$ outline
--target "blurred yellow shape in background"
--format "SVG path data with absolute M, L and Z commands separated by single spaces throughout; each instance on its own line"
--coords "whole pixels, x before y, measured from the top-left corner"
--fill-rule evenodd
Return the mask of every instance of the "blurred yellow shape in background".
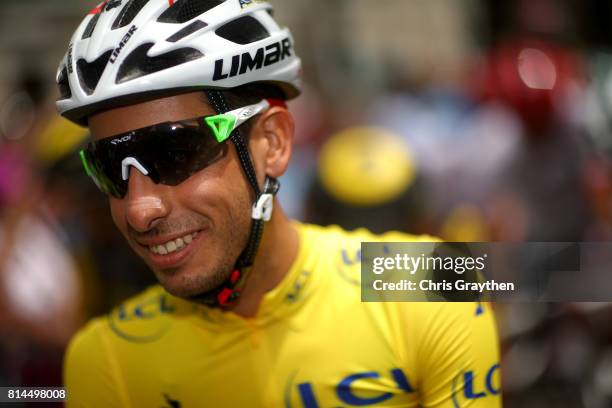
M 75 150 L 84 142 L 88 135 L 88 129 L 76 125 L 61 116 L 55 115 L 44 128 L 39 137 L 36 146 L 36 157 L 41 164 L 50 165 L 60 160 Z
M 400 136 L 381 128 L 365 127 L 352 127 L 335 134 L 323 145 L 319 159 L 319 175 L 324 188 L 336 199 L 351 205 L 364 206 L 375 206 L 395 199 L 407 190 L 413 183 L 416 175 L 416 165 L 409 147 Z

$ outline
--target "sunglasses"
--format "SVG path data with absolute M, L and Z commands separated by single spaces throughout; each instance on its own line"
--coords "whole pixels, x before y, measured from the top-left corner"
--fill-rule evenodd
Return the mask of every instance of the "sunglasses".
M 88 175 L 102 192 L 116 198 L 124 198 L 127 193 L 130 166 L 135 168 L 143 174 L 150 177 L 156 184 L 175 186 L 181 183 L 191 176 L 216 162 L 226 156 L 228 149 L 227 141 L 234 130 L 251 118 L 269 108 L 271 103 L 264 99 L 261 102 L 217 115 L 193 118 L 174 122 L 166 122 L 135 130 L 89 143 L 80 153 L 81 160 Z

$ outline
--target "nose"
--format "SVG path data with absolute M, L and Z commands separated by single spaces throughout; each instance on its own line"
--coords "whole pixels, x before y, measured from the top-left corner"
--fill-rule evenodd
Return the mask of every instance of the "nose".
M 125 198 L 126 202 L 126 218 L 131 227 L 140 232 L 145 232 L 153 228 L 156 224 L 170 213 L 170 206 L 169 201 L 163 195 L 163 187 L 154 183 L 149 177 L 132 167 L 130 170 L 128 184 L 128 190 Z

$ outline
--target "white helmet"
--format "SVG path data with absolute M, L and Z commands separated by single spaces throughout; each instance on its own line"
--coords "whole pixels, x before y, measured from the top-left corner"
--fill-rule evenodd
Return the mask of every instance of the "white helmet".
M 107 0 L 90 12 L 73 35 L 66 54 L 59 66 L 57 80 L 61 95 L 56 105 L 62 115 L 79 124 L 85 124 L 89 115 L 97 111 L 144 100 L 173 91 L 184 91 L 200 89 L 227 89 L 250 83 L 265 82 L 279 86 L 288 99 L 299 95 L 301 86 L 301 61 L 294 52 L 292 36 L 288 29 L 279 27 L 272 17 L 272 6 L 263 0 Z

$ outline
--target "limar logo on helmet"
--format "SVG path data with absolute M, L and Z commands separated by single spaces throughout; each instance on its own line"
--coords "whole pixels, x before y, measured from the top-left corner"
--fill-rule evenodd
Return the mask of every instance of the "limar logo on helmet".
M 134 33 L 137 29 L 136 25 L 132 25 L 128 32 L 126 33 L 117 47 L 113 52 L 110 59 L 110 63 L 113 64 L 116 62 L 117 58 L 123 49 Z
M 67 56 L 67 69 L 69 74 L 72 74 L 73 72 L 73 67 L 72 63 L 73 59 L 73 43 L 70 43 L 69 46 Z
M 231 65 L 229 73 L 224 73 L 224 59 L 216 60 L 214 73 L 212 81 L 216 81 L 244 74 L 248 71 L 257 70 L 283 60 L 291 55 L 292 44 L 288 37 L 283 40 L 258 49 L 253 57 L 249 52 L 241 54 L 235 55 L 231 57 Z

